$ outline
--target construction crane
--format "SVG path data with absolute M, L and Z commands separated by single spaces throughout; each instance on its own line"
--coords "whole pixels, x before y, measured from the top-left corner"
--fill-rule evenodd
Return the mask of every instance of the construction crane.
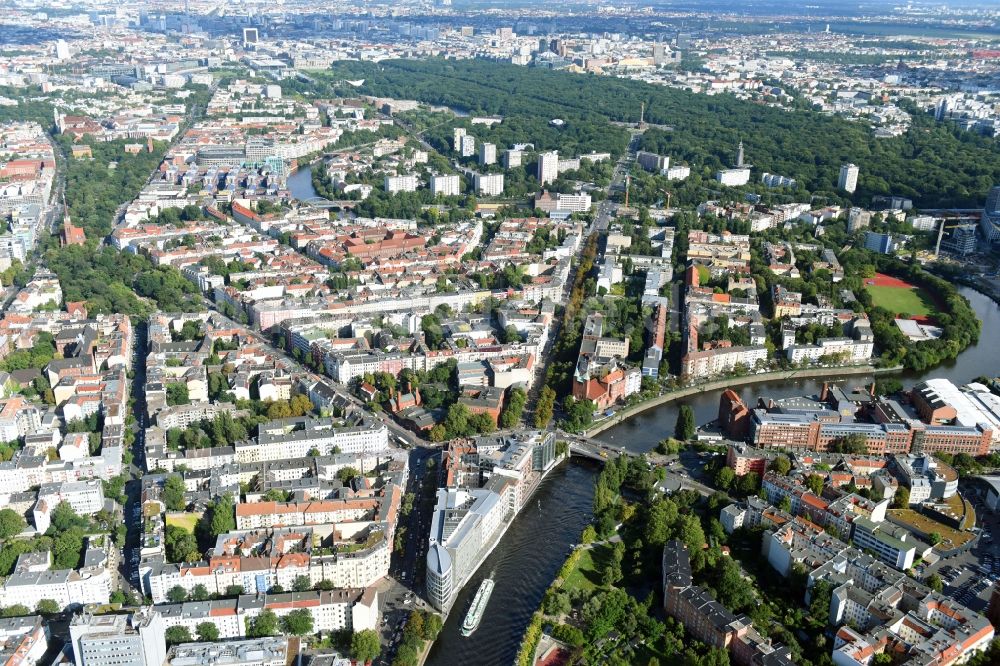
M 941 242 L 942 244 L 943 234 L 945 229 L 952 229 L 965 226 L 970 223 L 966 222 L 961 222 L 948 225 L 946 219 L 942 219 L 939 227 L 935 249 L 934 256 L 935 260 L 939 257 Z

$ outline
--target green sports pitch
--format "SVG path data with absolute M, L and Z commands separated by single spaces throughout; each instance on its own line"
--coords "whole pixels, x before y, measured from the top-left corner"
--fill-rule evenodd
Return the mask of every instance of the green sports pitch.
M 907 315 L 911 317 L 932 317 L 938 312 L 933 300 L 927 292 L 918 288 L 904 288 L 893 286 L 880 286 L 870 285 L 865 288 L 871 296 L 874 304 L 898 315 Z

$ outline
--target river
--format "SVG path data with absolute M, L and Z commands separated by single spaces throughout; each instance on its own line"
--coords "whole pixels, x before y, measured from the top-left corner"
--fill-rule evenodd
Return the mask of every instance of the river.
M 567 556 L 570 544 L 578 543 L 581 532 L 591 518 L 594 483 L 599 468 L 591 463 L 573 461 L 563 464 L 548 475 L 497 546 L 459 594 L 453 609 L 426 662 L 430 666 L 452 666 L 456 664 L 476 664 L 506 666 L 514 661 L 524 632 L 534 611 L 538 609 L 543 595 Z M 481 581 L 492 572 L 496 585 L 478 629 L 471 637 L 462 637 L 459 629 L 469 605 Z
M 292 196 L 299 200 L 304 200 L 312 198 L 316 196 L 316 192 L 313 187 L 311 179 L 312 173 L 312 167 L 307 165 L 300 168 L 288 177 L 286 182 L 286 186 Z
M 970 288 L 961 287 L 958 292 L 966 297 L 982 322 L 982 330 L 978 344 L 965 350 L 953 361 L 943 364 L 923 373 L 902 373 L 896 376 L 907 386 L 932 377 L 949 378 L 957 384 L 963 384 L 980 375 L 1000 375 L 1000 357 L 997 353 L 997 344 L 1000 340 L 1000 308 L 988 297 Z M 659 441 L 673 434 L 679 407 L 685 403 L 693 408 L 697 424 L 707 423 L 717 417 L 721 391 L 712 391 L 669 403 L 639 414 L 624 422 L 597 435 L 600 440 L 638 452 L 651 451 Z M 776 398 L 818 394 L 822 387 L 823 379 L 804 379 L 800 380 L 785 380 L 747 385 L 736 390 L 747 404 L 755 404 L 757 398 L 764 396 Z M 871 381 L 872 377 L 854 376 L 841 380 L 847 385 L 861 385 Z

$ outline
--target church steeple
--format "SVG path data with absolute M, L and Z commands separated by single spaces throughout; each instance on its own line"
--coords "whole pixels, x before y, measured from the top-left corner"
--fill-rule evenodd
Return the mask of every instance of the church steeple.
M 736 160 L 735 167 L 739 168 L 744 166 L 744 148 L 742 140 L 740 140 L 736 156 Z

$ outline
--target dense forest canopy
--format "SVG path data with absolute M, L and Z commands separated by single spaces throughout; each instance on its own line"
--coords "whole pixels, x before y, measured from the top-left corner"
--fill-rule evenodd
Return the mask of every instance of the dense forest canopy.
M 859 165 L 861 173 L 854 201 L 865 205 L 873 195 L 890 193 L 910 197 L 918 207 L 981 207 L 989 187 L 1000 181 L 1000 143 L 941 123 L 915 110 L 912 129 L 901 137 L 875 139 L 867 125 L 810 111 L 788 110 L 740 100 L 728 95 L 711 96 L 624 79 L 520 67 L 486 60 L 386 60 L 379 63 L 336 62 L 331 74 L 316 77 L 316 94 L 342 80 L 364 79 L 360 88 L 341 86 L 342 94 L 366 94 L 409 99 L 470 110 L 471 114 L 499 114 L 526 129 L 562 117 L 569 131 L 602 123 L 608 138 L 576 141 L 579 151 L 610 149 L 605 144 L 621 145 L 621 133 L 606 122 L 637 122 L 644 102 L 646 121 L 672 128 L 647 132 L 642 146 L 671 156 L 673 162 L 688 162 L 696 170 L 710 170 L 732 165 L 737 142 L 743 140 L 747 159 L 758 173 L 765 171 L 796 178 L 806 191 L 835 191 L 840 166 L 848 161 Z M 549 142 L 547 130 L 536 137 L 542 149 Z

